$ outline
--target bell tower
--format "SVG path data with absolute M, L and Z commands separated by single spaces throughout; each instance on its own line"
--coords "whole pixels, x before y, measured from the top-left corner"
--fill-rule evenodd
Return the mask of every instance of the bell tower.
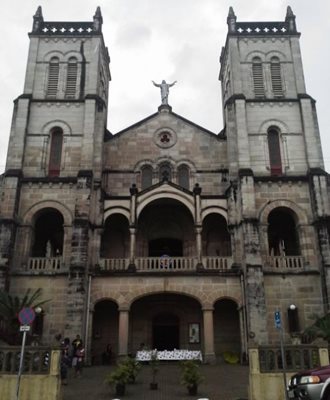
M 316 112 L 315 101 L 306 91 L 299 41 L 300 37 L 292 9 L 288 7 L 284 21 L 262 22 L 238 22 L 234 10 L 230 7 L 227 19 L 228 31 L 225 45 L 222 49 L 220 60 L 221 66 L 219 78 L 222 86 L 224 132 L 227 138 L 229 173 L 232 183 L 232 191 L 236 193 L 235 201 L 229 201 L 229 208 L 235 217 L 230 222 L 241 246 L 242 266 L 244 272 L 250 336 L 260 343 L 268 343 L 265 295 L 264 272 L 268 265 L 276 259 L 271 241 L 274 233 L 270 232 L 269 225 L 273 217 L 265 218 L 266 223 L 261 223 L 261 214 L 267 201 L 274 209 L 273 215 L 279 215 L 284 210 L 286 216 L 295 215 L 293 208 L 300 210 L 302 203 L 312 204 L 312 209 L 305 209 L 317 226 L 321 226 L 319 235 L 323 238 L 326 230 L 324 222 L 329 216 L 329 201 L 326 189 L 326 181 Z M 306 227 L 304 233 L 300 232 L 301 247 L 293 250 L 282 246 L 280 257 L 284 258 L 290 254 L 300 254 L 307 260 L 314 256 L 308 249 L 315 246 L 313 229 Z M 329 238 L 327 238 L 327 250 L 320 249 L 323 261 L 321 270 L 329 265 Z M 326 289 L 324 289 L 324 303 L 327 303 Z M 296 217 L 296 230 L 300 224 Z
M 33 18 L 24 88 L 23 93 L 14 101 L 14 109 L 3 188 L 6 198 L 2 201 L 0 235 L 1 239 L 0 258 L 4 276 L 14 273 L 18 276 L 23 270 L 33 272 L 35 268 L 48 270 L 49 265 L 36 264 L 38 258 L 57 258 L 52 267 L 55 274 L 57 269 L 66 272 L 69 281 L 67 294 L 68 312 L 63 317 L 66 322 L 67 332 L 81 333 L 84 300 L 84 295 L 87 291 L 88 256 L 93 259 L 88 244 L 89 238 L 94 235 L 90 227 L 101 223 L 102 219 L 99 203 L 101 192 L 102 160 L 102 146 L 107 124 L 108 98 L 108 86 L 111 79 L 109 67 L 110 58 L 102 33 L 102 15 L 99 6 L 91 22 L 57 22 L 44 20 L 40 6 Z

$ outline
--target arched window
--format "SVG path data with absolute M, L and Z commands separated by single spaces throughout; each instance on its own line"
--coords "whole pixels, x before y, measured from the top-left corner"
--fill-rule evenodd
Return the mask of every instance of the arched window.
M 189 189 L 189 167 L 185 165 L 181 165 L 178 169 L 178 184 L 184 188 L 187 189 Z
M 276 57 L 272 57 L 270 66 L 271 72 L 271 79 L 272 89 L 274 96 L 283 96 L 283 88 L 281 72 L 281 67 L 280 60 Z
M 172 173 L 170 164 L 167 162 L 163 163 L 162 163 L 159 168 L 159 178 L 161 182 L 167 181 L 171 181 L 172 177 Z
M 58 88 L 59 76 L 59 61 L 58 57 L 54 57 L 50 59 L 48 76 L 47 93 L 47 97 L 56 97 Z
M 66 89 L 65 96 L 68 98 L 75 98 L 76 92 L 77 80 L 77 76 L 78 68 L 77 59 L 73 57 L 71 57 L 68 62 L 67 70 Z
M 271 175 L 281 175 L 282 173 L 282 165 L 281 156 L 280 141 L 279 134 L 278 130 L 274 128 L 270 128 L 268 132 L 268 140 L 269 158 Z
M 51 208 L 48 208 L 41 211 L 37 218 L 35 222 L 34 229 L 34 242 L 32 248 L 32 257 L 44 257 L 49 258 L 59 256 L 63 254 L 64 232 L 63 224 L 64 222 L 62 214 L 56 210 Z
M 300 249 L 298 233 L 296 227 L 296 219 L 294 213 L 289 209 L 285 207 L 280 207 L 272 210 L 268 217 L 268 232 L 269 254 L 272 256 L 295 256 L 300 255 Z
M 62 149 L 63 139 L 63 132 L 61 128 L 56 128 L 52 130 L 51 135 L 50 153 L 49 157 L 48 174 L 50 177 L 59 176 L 60 172 L 61 164 Z
M 141 186 L 142 190 L 152 186 L 152 179 L 153 171 L 151 166 L 143 166 L 141 170 Z
M 254 57 L 252 61 L 252 70 L 253 82 L 254 92 L 256 97 L 264 97 L 265 95 L 264 81 L 263 74 L 263 69 L 261 59 L 258 57 Z

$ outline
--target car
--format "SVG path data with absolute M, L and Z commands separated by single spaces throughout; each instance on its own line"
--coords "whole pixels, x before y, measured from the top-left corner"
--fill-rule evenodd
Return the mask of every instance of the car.
M 330 400 L 330 365 L 325 366 L 299 372 L 295 374 L 290 378 L 287 389 L 288 398 L 291 400 Z

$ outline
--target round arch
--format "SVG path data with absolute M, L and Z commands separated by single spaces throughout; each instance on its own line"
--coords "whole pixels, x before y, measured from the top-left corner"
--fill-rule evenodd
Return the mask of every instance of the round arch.
M 202 222 L 208 215 L 213 214 L 221 215 L 226 221 L 228 224 L 228 218 L 227 209 L 217 206 L 210 206 L 205 208 L 204 208 L 201 213 L 201 218 Z
M 284 62 L 288 59 L 287 58 L 283 52 L 277 51 L 272 50 L 272 51 L 267 52 L 265 56 L 267 62 L 271 62 L 271 60 L 274 56 L 275 57 L 279 59 L 279 62 Z
M 260 58 L 261 62 L 265 62 L 265 54 L 263 52 L 254 50 L 247 54 L 245 58 L 245 62 L 253 63 L 252 62 L 252 60 L 255 58 Z
M 277 208 L 282 208 L 282 207 L 286 208 L 290 210 L 294 213 L 297 218 L 299 224 L 308 224 L 308 218 L 305 211 L 295 203 L 294 202 L 289 200 L 281 199 L 282 200 L 277 200 L 271 201 L 262 206 L 258 214 L 260 223 L 266 225 L 268 224 L 268 217 L 271 211 L 275 210 Z
M 70 126 L 64 121 L 60 120 L 54 120 L 47 122 L 42 128 L 42 133 L 47 136 L 49 136 L 51 131 L 55 128 L 59 128 L 62 129 L 63 133 L 64 136 L 68 136 L 72 135 L 72 131 Z
M 57 51 L 52 50 L 51 51 L 46 53 L 43 58 L 44 62 L 48 62 L 47 63 L 54 57 L 60 58 L 59 59 L 60 63 L 63 59 L 63 55 L 64 56 L 63 52 L 56 50 Z
M 152 191 L 147 193 L 142 198 L 138 199 L 137 212 L 137 219 L 143 210 L 151 203 L 157 200 L 164 199 L 171 199 L 177 201 L 186 207 L 189 211 L 194 221 L 195 220 L 194 215 L 194 207 L 193 200 L 192 196 L 191 196 L 186 193 L 177 191 L 177 190 L 166 184 L 165 184 Z
M 124 207 L 120 207 L 118 206 L 116 207 L 110 207 L 105 210 L 104 213 L 103 221 L 105 222 L 109 217 L 114 215 L 117 214 L 123 215 L 127 220 L 129 224 L 130 218 L 130 210 Z
M 26 212 L 23 217 L 23 223 L 26 224 L 32 224 L 35 217 L 39 212 L 45 209 L 54 209 L 58 211 L 58 212 L 62 214 L 64 221 L 64 225 L 68 225 L 68 226 L 72 225 L 72 222 L 73 216 L 70 210 L 65 206 L 59 202 L 50 200 L 46 201 L 42 201 L 35 204 L 29 208 Z
M 267 134 L 268 131 L 271 127 L 280 131 L 279 133 L 281 134 L 285 134 L 289 133 L 289 129 L 287 125 L 283 122 L 279 120 L 275 119 L 270 119 L 265 121 L 260 125 L 259 129 L 259 133 L 262 134 Z
M 91 311 L 95 311 L 95 307 L 100 303 L 106 301 L 110 301 L 114 303 L 119 307 L 118 300 L 116 299 L 112 296 L 106 296 L 98 298 L 95 301 L 93 298 L 93 292 L 92 294 L 92 299 L 90 305 L 90 307 Z

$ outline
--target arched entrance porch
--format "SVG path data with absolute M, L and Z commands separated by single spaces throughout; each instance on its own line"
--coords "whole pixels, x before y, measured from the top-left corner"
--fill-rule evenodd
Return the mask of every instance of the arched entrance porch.
M 129 350 L 134 354 L 140 348 L 141 344 L 148 348 L 157 348 L 158 350 L 187 349 L 197 350 L 202 349 L 203 340 L 201 336 L 203 319 L 202 311 L 200 303 L 195 299 L 186 295 L 170 293 L 163 293 L 148 295 L 137 300 L 132 304 L 130 312 Z M 198 326 L 199 331 L 192 340 L 190 336 L 192 323 L 195 327 Z
M 217 359 L 223 359 L 225 353 L 231 353 L 236 354 L 240 359 L 241 355 L 241 330 L 238 306 L 236 302 L 230 299 L 219 299 L 214 305 L 214 336 L 215 352 Z
M 100 301 L 95 305 L 93 317 L 93 321 L 91 353 L 92 364 L 97 365 L 113 362 L 118 353 L 118 345 L 119 319 L 118 306 L 114 301 L 107 299 Z M 105 353 L 108 345 L 111 345 L 111 357 L 105 357 Z
M 141 213 L 138 220 L 137 243 L 137 247 L 136 252 L 138 257 L 159 257 L 163 255 L 167 255 L 173 257 L 196 256 L 196 241 L 194 233 L 194 222 L 192 216 L 187 208 L 178 201 L 173 199 L 163 198 L 152 202 L 146 206 Z

